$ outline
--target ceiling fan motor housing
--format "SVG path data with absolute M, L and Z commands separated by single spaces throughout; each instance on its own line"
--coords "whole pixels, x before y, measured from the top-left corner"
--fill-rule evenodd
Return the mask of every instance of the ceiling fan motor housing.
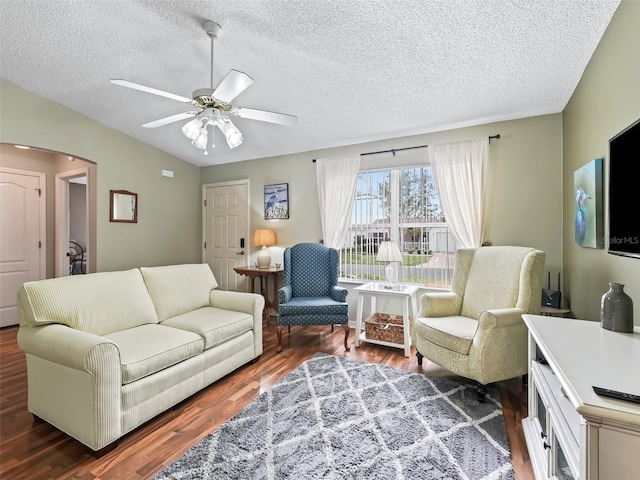
M 205 88 L 194 90 L 192 96 L 196 107 L 202 110 L 211 107 L 215 108 L 221 111 L 229 111 L 232 109 L 232 105 L 229 103 L 220 102 L 213 97 L 215 89 Z

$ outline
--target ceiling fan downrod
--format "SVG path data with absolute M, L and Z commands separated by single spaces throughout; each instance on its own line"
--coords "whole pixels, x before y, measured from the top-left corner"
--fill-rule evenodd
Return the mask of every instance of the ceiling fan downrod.
M 210 86 L 213 91 L 214 87 L 214 42 L 218 35 L 221 29 L 220 25 L 213 21 L 209 20 L 204 23 L 204 28 L 207 34 L 210 38 L 211 44 L 211 59 Z

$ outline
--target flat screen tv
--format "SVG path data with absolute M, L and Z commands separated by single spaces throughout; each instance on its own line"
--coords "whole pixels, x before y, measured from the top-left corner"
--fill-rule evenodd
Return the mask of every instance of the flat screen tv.
M 639 177 L 636 172 L 640 164 L 640 119 L 609 140 L 609 191 L 608 214 L 608 252 L 612 254 L 640 258 L 640 215 L 638 211 L 640 191 Z

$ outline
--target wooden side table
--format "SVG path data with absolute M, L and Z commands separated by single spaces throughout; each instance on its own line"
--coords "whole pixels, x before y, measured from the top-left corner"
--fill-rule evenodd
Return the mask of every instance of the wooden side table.
M 542 305 L 540 310 L 540 314 L 544 316 L 569 317 L 571 313 L 571 310 L 566 308 L 555 308 Z
M 283 275 L 283 268 L 270 267 L 268 268 L 246 267 L 235 267 L 234 270 L 239 274 L 250 278 L 252 286 L 252 290 L 254 293 L 259 293 L 265 298 L 265 306 L 263 310 L 263 320 L 269 321 L 269 309 L 274 310 L 277 315 L 278 311 L 278 302 L 276 296 L 276 292 L 277 288 L 276 283 L 276 278 Z M 268 277 L 273 275 L 274 281 L 274 287 L 273 296 L 269 299 L 268 292 Z M 260 283 L 260 291 L 256 292 L 255 285 L 255 279 L 259 277 Z

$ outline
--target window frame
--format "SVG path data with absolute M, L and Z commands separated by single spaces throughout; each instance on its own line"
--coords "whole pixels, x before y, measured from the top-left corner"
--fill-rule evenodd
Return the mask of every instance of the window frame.
M 455 258 L 455 244 L 443 213 L 441 213 L 442 221 L 430 223 L 426 203 L 424 207 L 424 222 L 406 221 L 415 219 L 400 219 L 402 187 L 401 189 L 402 171 L 408 169 L 432 169 L 426 161 L 419 163 L 385 165 L 375 168 L 361 168 L 357 178 L 360 185 L 361 176 L 389 172 L 389 219 L 384 218 L 378 225 L 387 223 L 382 232 L 377 232 L 374 226 L 380 219 L 379 215 L 374 221 L 370 217 L 367 223 L 357 221 L 357 202 L 362 202 L 363 198 L 372 195 L 373 187 L 369 184 L 369 191 L 363 192 L 358 185 L 352 211 L 352 219 L 347 240 L 341 251 L 340 281 L 361 283 L 372 281 L 385 281 L 385 272 L 386 263 L 376 262 L 372 256 L 377 249 L 368 245 L 370 240 L 377 236 L 379 241 L 388 240 L 395 241 L 400 247 L 404 258 L 403 267 L 397 274 L 399 283 L 415 284 L 425 288 L 446 289 L 450 288 Z M 408 254 L 431 258 L 434 253 L 424 253 L 424 246 L 430 244 L 430 236 L 437 237 L 446 232 L 445 251 L 440 257 L 444 259 L 444 268 L 427 269 L 424 263 L 412 270 L 411 262 L 417 260 L 414 258 L 408 261 Z M 400 229 L 421 228 L 420 239 L 420 248 L 416 249 L 418 253 L 407 253 L 406 244 L 406 237 Z M 429 274 L 430 269 L 437 276 L 435 282 Z M 435 182 L 432 171 L 431 170 L 429 182 Z M 426 234 L 427 243 L 422 241 Z M 378 213 L 382 208 L 378 204 Z M 347 258 L 352 261 L 346 263 Z M 397 264 L 393 267 L 398 270 Z M 366 262 L 362 262 L 366 256 Z

